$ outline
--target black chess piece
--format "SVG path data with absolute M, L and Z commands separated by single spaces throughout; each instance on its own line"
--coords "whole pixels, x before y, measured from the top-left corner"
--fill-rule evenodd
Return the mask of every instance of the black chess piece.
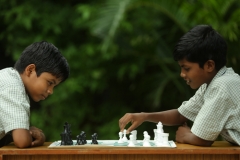
M 71 125 L 66 122 L 65 121 L 64 127 L 64 131 L 60 134 L 61 138 L 61 145 L 73 145 L 73 142 L 71 136 L 71 130 L 70 129 Z
M 81 132 L 83 139 L 83 143 L 86 144 L 87 144 L 86 135 L 87 134 L 83 131 Z
M 91 144 L 98 144 L 97 138 L 98 138 L 97 132 L 96 134 L 95 132 L 92 136 L 92 140 Z
M 83 138 L 81 134 L 77 135 L 77 144 L 80 145 L 84 145 L 83 140 Z
M 78 145 L 82 145 L 87 144 L 86 138 L 86 134 L 83 130 L 77 137 L 77 143 Z
M 61 145 L 66 145 L 67 143 L 66 139 L 66 135 L 63 131 L 60 135 L 61 137 Z

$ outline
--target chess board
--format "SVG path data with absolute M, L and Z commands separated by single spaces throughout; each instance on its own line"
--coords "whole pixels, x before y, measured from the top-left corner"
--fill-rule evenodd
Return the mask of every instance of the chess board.
M 106 146 L 115 147 L 128 147 L 128 142 L 120 143 L 118 143 L 118 140 L 98 140 L 98 144 L 91 144 L 91 140 L 87 140 L 87 144 L 83 145 L 77 145 L 76 140 L 73 140 L 73 145 L 61 145 L 61 141 L 59 140 L 52 143 L 47 147 L 50 148 L 59 149 L 74 148 L 91 147 L 108 147 Z M 168 141 L 168 144 L 161 146 L 156 146 L 153 140 L 150 140 L 151 147 L 161 147 L 174 148 L 176 147 L 176 143 L 175 145 L 174 141 Z M 137 140 L 137 145 L 136 143 L 134 147 L 144 147 L 143 145 L 143 141 L 141 140 Z

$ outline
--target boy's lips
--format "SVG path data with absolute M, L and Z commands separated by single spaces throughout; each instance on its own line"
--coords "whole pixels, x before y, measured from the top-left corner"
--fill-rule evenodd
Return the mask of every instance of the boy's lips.
M 48 97 L 43 95 L 42 96 L 43 99 L 41 100 L 44 100 Z
M 189 85 L 191 81 L 190 80 L 186 80 L 187 85 Z

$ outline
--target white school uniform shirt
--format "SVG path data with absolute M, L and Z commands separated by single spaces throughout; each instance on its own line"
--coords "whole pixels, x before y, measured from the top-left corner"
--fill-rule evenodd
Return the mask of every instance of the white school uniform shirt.
M 25 88 L 19 73 L 13 68 L 7 68 L 0 70 L 0 140 L 4 137 L 6 133 L 15 129 L 28 129 L 29 131 L 29 125 L 30 107 L 30 103 L 29 98 L 25 90 Z
M 212 80 L 208 86 L 204 84 L 200 87 L 192 98 L 188 101 L 184 101 L 178 109 L 179 113 L 190 120 L 194 122 L 191 131 L 193 134 L 205 140 L 213 141 L 217 138 L 219 134 L 226 140 L 233 143 L 240 145 L 240 76 L 234 72 L 232 68 L 222 67 L 218 72 Z

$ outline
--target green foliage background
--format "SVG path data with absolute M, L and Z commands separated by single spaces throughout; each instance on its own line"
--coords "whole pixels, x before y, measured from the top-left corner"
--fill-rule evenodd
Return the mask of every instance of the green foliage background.
M 1 68 L 13 66 L 14 62 L 25 48 L 33 42 L 45 40 L 52 43 L 60 49 L 62 53 L 68 60 L 71 70 L 70 78 L 56 88 L 52 96 L 39 104 L 33 103 L 31 110 L 31 123 L 45 132 L 48 141 L 54 141 L 60 139 L 60 134 L 63 130 L 65 120 L 71 124 L 73 138 L 83 130 L 87 133 L 87 138 L 90 139 L 90 135 L 97 131 L 100 139 L 118 139 L 118 121 L 126 112 L 156 112 L 176 108 L 193 95 L 195 91 L 190 89 L 179 76 L 180 70 L 178 65 L 172 58 L 172 53 L 174 46 L 182 35 L 197 24 L 210 24 L 225 38 L 228 44 L 228 66 L 233 67 L 236 72 L 240 73 L 240 65 L 236 62 L 240 60 L 239 48 L 240 6 L 240 0 L 170 0 L 80 0 L 61 0 L 57 1 L 51 0 L 0 0 L 0 40 Z M 156 124 L 146 122 L 138 128 L 138 139 L 144 138 L 141 133 L 146 129 L 153 137 L 153 129 L 156 128 Z M 164 127 L 165 132 L 170 132 L 170 139 L 175 139 L 176 127 Z

